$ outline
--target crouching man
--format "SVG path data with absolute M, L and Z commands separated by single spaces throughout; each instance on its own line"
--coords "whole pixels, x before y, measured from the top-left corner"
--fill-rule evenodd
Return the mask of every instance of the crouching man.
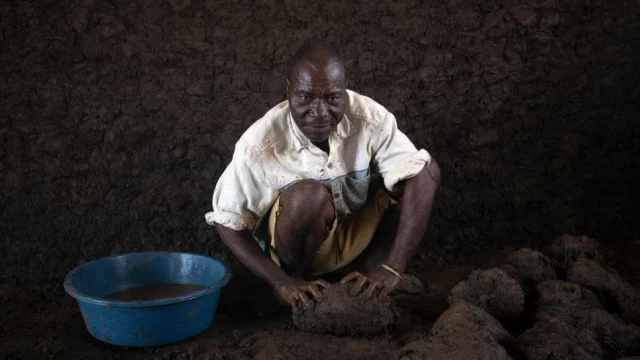
M 356 281 L 352 293 L 370 296 L 377 291 L 391 292 L 399 286 L 403 273 L 425 233 L 433 202 L 440 180 L 440 171 L 435 161 L 426 150 L 419 149 L 398 129 L 395 116 L 373 100 L 348 89 L 345 66 L 336 50 L 324 42 L 314 42 L 301 46 L 291 60 L 287 81 L 287 100 L 275 106 L 247 129 L 237 142 L 232 160 L 219 179 L 213 194 L 213 211 L 206 214 L 206 221 L 216 227 L 223 241 L 237 258 L 253 272 L 271 285 L 282 300 L 294 307 L 322 297 L 322 287 L 329 286 L 323 277 L 343 273 L 341 283 Z M 393 204 L 401 210 L 395 237 L 382 241 L 371 241 L 384 214 Z

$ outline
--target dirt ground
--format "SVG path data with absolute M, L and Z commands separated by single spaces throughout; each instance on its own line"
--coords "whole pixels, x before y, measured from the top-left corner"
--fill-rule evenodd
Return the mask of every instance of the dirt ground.
M 410 341 L 424 337 L 437 317 L 448 307 L 446 300 L 448 290 L 471 272 L 472 266 L 464 266 L 445 271 L 416 274 L 430 287 L 425 293 L 416 295 L 402 294 L 394 297 L 397 303 L 403 310 L 399 322 L 388 330 L 388 334 L 367 338 L 355 338 L 305 333 L 296 329 L 291 319 L 291 310 L 277 304 L 268 289 L 257 282 L 248 285 L 248 277 L 240 284 L 232 284 L 224 290 L 214 324 L 206 331 L 198 336 L 177 344 L 145 349 L 123 349 L 102 343 L 90 336 L 85 327 L 74 300 L 65 294 L 57 283 L 47 287 L 30 288 L 0 287 L 0 317 L 4 318 L 0 325 L 0 358 L 7 359 L 108 359 L 271 359 L 390 359 L 399 348 Z M 500 260 L 494 256 L 486 255 L 482 261 L 488 266 Z
M 410 342 L 424 338 L 439 315 L 448 308 L 447 297 L 451 288 L 467 277 L 473 269 L 491 267 L 503 263 L 505 258 L 501 253 L 479 254 L 475 262 L 430 272 L 414 262 L 411 270 L 427 285 L 424 292 L 419 294 L 398 294 L 393 297 L 402 311 L 399 321 L 384 334 L 371 337 L 358 338 L 306 333 L 295 328 L 291 319 L 291 310 L 277 304 L 266 287 L 245 275 L 241 282 L 230 283 L 224 290 L 216 317 L 212 326 L 198 336 L 176 344 L 142 349 L 125 349 L 105 344 L 91 337 L 85 328 L 81 316 L 73 299 L 66 295 L 59 284 L 36 288 L 0 286 L 0 354 L 1 359 L 167 359 L 192 360 L 217 359 L 335 359 L 339 360 L 372 359 L 393 359 L 400 348 Z M 634 285 L 640 288 L 640 264 L 636 261 L 640 245 L 609 244 L 604 247 L 606 262 Z
M 305 3 L 289 0 L 11 0 L 0 3 L 0 269 L 0 359 L 389 359 L 402 345 L 425 336 L 433 321 L 445 308 L 447 291 L 475 267 L 491 263 L 503 248 L 540 245 L 563 232 L 593 236 L 611 249 L 610 263 L 637 285 L 640 278 L 637 249 L 639 214 L 640 102 L 640 2 L 633 0 L 566 1 L 562 0 L 329 1 Z M 307 334 L 294 329 L 288 309 L 274 306 L 230 256 L 212 228 L 204 223 L 214 185 L 231 157 L 235 141 L 249 125 L 282 99 L 287 58 L 309 37 L 324 37 L 337 46 L 345 55 L 352 89 L 375 99 L 395 114 L 399 126 L 416 144 L 432 153 L 442 167 L 443 179 L 425 241 L 412 261 L 412 272 L 428 284 L 425 294 L 397 297 L 405 316 L 386 335 L 363 339 Z M 108 255 L 145 250 L 182 251 L 211 255 L 234 266 L 236 277 L 225 290 L 215 324 L 203 334 L 179 344 L 149 349 L 120 349 L 102 344 L 88 335 L 73 300 L 63 293 L 61 281 L 78 264 Z

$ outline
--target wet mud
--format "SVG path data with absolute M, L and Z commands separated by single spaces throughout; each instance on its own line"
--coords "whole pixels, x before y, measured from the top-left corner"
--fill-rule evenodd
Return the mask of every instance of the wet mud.
M 204 286 L 188 284 L 162 284 L 158 285 L 153 285 L 138 287 L 116 292 L 103 297 L 108 300 L 127 301 L 141 301 L 162 299 L 182 296 L 205 289 L 207 288 Z
M 458 302 L 445 311 L 436 321 L 431 329 L 431 334 L 437 336 L 437 335 L 454 334 L 463 335 L 471 333 L 477 333 L 490 336 L 498 343 L 506 343 L 512 341 L 512 335 L 502 326 L 498 320 L 493 317 L 483 309 L 465 302 Z
M 607 269 L 597 262 L 592 260 L 581 260 L 572 264 L 571 268 L 567 272 L 567 280 L 591 289 L 598 293 L 605 302 L 605 306 L 614 311 L 621 311 L 624 317 L 628 320 L 640 325 L 640 289 L 633 286 L 612 269 Z
M 293 311 L 293 323 L 302 330 L 319 333 L 329 333 L 344 336 L 363 336 L 380 334 L 386 332 L 389 326 L 395 324 L 399 315 L 399 310 L 393 300 L 385 294 L 376 294 L 367 299 L 364 295 L 351 295 L 352 284 L 338 285 L 328 287 L 322 290 L 323 299 L 309 307 L 300 306 Z
M 536 284 L 551 279 L 555 279 L 557 275 L 552 260 L 541 252 L 528 249 L 520 249 L 509 255 L 508 264 L 501 269 L 505 270 L 512 277 L 521 281 L 527 285 Z
M 449 299 L 451 305 L 461 301 L 467 302 L 484 309 L 489 313 L 502 320 L 509 321 L 516 321 L 524 310 L 525 300 L 525 293 L 523 289 L 516 280 L 511 277 L 505 272 L 499 268 L 493 268 L 485 270 L 474 270 L 470 275 L 467 280 L 461 282 L 452 289 Z

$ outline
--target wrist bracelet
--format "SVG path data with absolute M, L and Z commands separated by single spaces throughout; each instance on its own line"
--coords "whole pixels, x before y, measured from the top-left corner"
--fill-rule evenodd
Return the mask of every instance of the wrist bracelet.
M 382 264 L 381 266 L 386 270 L 390 272 L 396 276 L 400 279 L 402 279 L 402 277 L 399 273 L 399 272 L 394 269 L 390 266 L 386 264 Z

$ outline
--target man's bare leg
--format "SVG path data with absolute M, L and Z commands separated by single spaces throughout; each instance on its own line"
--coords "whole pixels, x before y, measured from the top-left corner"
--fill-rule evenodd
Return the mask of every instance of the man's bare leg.
M 276 253 L 280 260 L 283 269 L 294 278 L 301 279 L 305 270 L 305 265 L 309 264 L 325 238 L 327 234 L 327 228 L 332 224 L 334 217 L 334 207 L 330 197 L 330 192 L 323 184 L 310 180 L 303 180 L 293 185 L 282 193 L 280 197 L 280 206 L 275 231 Z
M 356 271 L 365 274 L 381 266 L 386 260 L 392 245 L 395 236 L 397 232 L 399 221 L 399 212 L 400 210 L 398 205 L 393 205 L 387 209 L 383 216 L 377 229 L 370 242 L 361 254 L 355 259 L 344 267 L 330 274 L 327 274 L 327 278 L 331 281 L 335 281 L 340 279 L 351 272 Z
M 380 268 L 386 261 L 398 229 L 400 213 L 400 209 L 399 205 L 393 205 L 387 209 L 382 219 L 377 230 L 366 249 L 352 262 L 343 268 L 333 273 L 326 276 L 327 280 L 332 282 L 337 281 L 351 272 L 356 271 L 363 274 L 367 274 L 376 269 Z M 420 292 L 423 286 L 420 280 L 410 274 L 404 273 L 402 281 L 397 290 L 411 293 Z

